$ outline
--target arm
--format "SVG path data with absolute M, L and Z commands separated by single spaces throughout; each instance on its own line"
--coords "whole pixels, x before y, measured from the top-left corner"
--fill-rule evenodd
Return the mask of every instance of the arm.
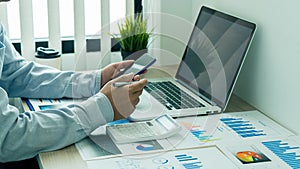
M 100 71 L 96 72 L 85 73 L 63 72 L 53 68 L 39 65 L 32 62 L 29 62 L 19 55 L 7 38 L 5 34 L 1 25 L 0 26 L 0 46 L 1 62 L 0 62 L 2 70 L 0 69 L 1 74 L 0 75 L 0 81 L 1 87 L 6 90 L 10 97 L 29 97 L 33 98 L 40 97 L 38 98 L 69 97 L 77 98 L 84 97 L 88 97 L 93 95 L 99 91 L 101 82 L 100 74 L 101 75 Z M 48 88 L 55 89 L 50 92 Z
M 77 98 L 84 98 L 89 97 L 97 93 L 100 89 L 101 71 L 79 73 L 71 72 L 64 71 L 64 72 L 44 66 L 39 65 L 32 62 L 22 61 L 21 62 L 13 63 L 10 65 L 4 65 L 5 69 L 2 74 L 0 81 L 1 86 L 6 90 L 10 97 L 16 97 L 39 98 L 60 98 L 64 97 Z M 21 67 L 20 64 L 24 64 Z
M 97 127 L 113 120 L 113 111 L 110 103 L 106 96 L 98 92 L 100 88 L 100 71 L 92 73 L 87 73 L 61 72 L 57 70 L 37 65 L 31 62 L 26 61 L 20 57 L 6 38 L 3 32 L 2 26 L 0 24 L 0 162 L 14 161 L 29 158 L 34 156 L 41 152 L 53 150 L 61 148 L 76 142 L 85 137 L 93 130 Z M 10 96 L 45 97 L 86 97 L 98 93 L 82 103 L 54 110 L 30 112 L 20 112 L 8 103 L 8 92 Z
M 97 127 L 115 119 L 126 117 L 134 110 L 132 109 L 121 115 L 117 110 L 122 110 L 130 104 L 133 109 L 138 102 L 143 87 L 147 84 L 145 79 L 136 84 L 121 88 L 113 88 L 110 80 L 114 74 L 114 72 L 118 73 L 119 69 L 131 63 L 129 62 L 113 64 L 103 69 L 101 79 L 99 70 L 97 73 L 87 73 L 83 74 L 70 72 L 61 72 L 57 70 L 36 65 L 21 58 L 6 39 L 0 25 L 0 162 L 15 161 L 33 157 L 41 152 L 59 149 L 76 142 L 87 136 L 92 131 Z M 20 113 L 15 107 L 8 104 L 8 91 L 10 96 L 45 97 L 84 97 L 97 93 L 84 102 L 53 110 L 29 112 Z M 125 75 L 113 80 L 118 81 L 137 79 L 132 75 L 125 78 Z M 113 104 L 115 99 L 122 98 L 122 104 Z M 99 92 L 100 82 L 102 84 L 105 92 Z M 123 93 L 124 97 L 120 97 L 118 93 Z
M 0 90 L 0 162 L 15 161 L 33 157 L 34 156 L 41 152 L 59 149 L 76 142 L 84 138 L 97 127 L 110 121 L 113 119 L 113 111 L 108 99 L 103 94 L 99 93 L 82 103 L 55 110 L 40 111 L 32 112 L 25 112 L 20 114 L 16 108 L 8 104 L 8 98 L 6 93 L 1 87 Z

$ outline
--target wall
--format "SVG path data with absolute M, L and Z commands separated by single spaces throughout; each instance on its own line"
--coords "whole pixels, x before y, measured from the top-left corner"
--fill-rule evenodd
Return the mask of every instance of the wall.
M 245 19 L 253 21 L 257 24 L 257 30 L 249 52 L 244 65 L 234 92 L 245 100 L 253 105 L 272 118 L 298 134 L 300 134 L 300 110 L 296 106 L 300 105 L 300 63 L 300 46 L 300 18 L 300 1 L 296 0 L 288 0 L 284 1 L 278 0 L 253 0 L 249 1 L 241 0 L 195 0 L 192 5 L 193 19 L 195 19 L 201 6 L 205 4 L 218 9 L 241 17 Z
M 176 0 L 162 0 L 160 6 L 160 23 L 157 24 L 160 26 L 159 34 L 160 42 L 160 56 L 158 59 L 159 65 L 165 65 L 178 64 L 180 60 L 187 42 L 193 26 L 193 22 L 191 20 L 192 15 L 191 10 L 192 1 Z

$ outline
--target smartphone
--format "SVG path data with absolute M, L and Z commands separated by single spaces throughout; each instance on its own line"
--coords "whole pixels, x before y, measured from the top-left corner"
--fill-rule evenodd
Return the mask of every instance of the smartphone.
M 130 67 L 126 68 L 118 74 L 115 77 L 115 78 L 120 76 L 124 74 L 134 73 L 132 74 L 137 75 L 138 75 L 142 73 L 153 64 L 155 63 L 156 59 L 152 57 L 152 56 L 147 53 L 137 59 Z
M 168 114 L 164 114 L 160 116 L 153 119 L 149 121 L 138 122 L 119 124 L 111 125 L 106 127 L 106 132 L 115 143 L 127 143 L 145 141 L 150 140 L 163 139 L 171 136 L 177 133 L 181 130 L 181 126 L 169 115 Z

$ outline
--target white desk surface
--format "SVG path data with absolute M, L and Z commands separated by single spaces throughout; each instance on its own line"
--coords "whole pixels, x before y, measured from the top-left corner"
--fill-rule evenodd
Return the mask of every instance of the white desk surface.
M 49 152 L 47 152 L 39 154 L 39 159 L 40 167 L 44 169 L 71 169 L 69 168 L 76 169 L 88 169 L 86 162 L 82 159 L 75 145 L 71 145 L 60 150 Z M 150 68 L 145 76 L 147 78 L 156 78 L 160 77 L 173 76 L 175 75 L 177 66 L 175 65 L 171 65 L 173 66 L 156 67 Z M 255 108 L 244 101 L 240 98 L 233 94 L 229 102 L 226 112 L 234 112 L 251 110 L 255 110 Z

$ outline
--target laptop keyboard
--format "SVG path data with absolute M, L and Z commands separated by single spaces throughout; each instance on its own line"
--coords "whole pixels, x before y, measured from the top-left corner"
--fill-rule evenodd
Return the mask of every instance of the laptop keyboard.
M 155 98 L 161 103 L 166 106 L 167 109 L 171 110 L 175 108 L 176 109 L 181 109 L 192 108 L 203 107 L 205 106 L 189 95 L 174 84 L 172 82 L 168 81 L 163 81 L 165 82 L 148 82 L 147 86 L 145 88 L 146 91 Z

